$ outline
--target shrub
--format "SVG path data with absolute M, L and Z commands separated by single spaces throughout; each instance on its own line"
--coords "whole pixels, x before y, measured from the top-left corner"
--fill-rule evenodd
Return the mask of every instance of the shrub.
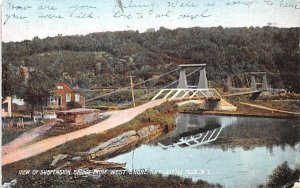
M 67 108 L 69 109 L 78 108 L 82 108 L 82 106 L 80 104 L 76 103 L 73 101 L 69 102 L 71 103 L 67 103 Z
M 286 184 L 293 179 L 293 171 L 288 165 L 287 161 L 286 161 L 273 170 L 272 174 L 269 177 L 268 187 L 277 187 L 282 186 Z

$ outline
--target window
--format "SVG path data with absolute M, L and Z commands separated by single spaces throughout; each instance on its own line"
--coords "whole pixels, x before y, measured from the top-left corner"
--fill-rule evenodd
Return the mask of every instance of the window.
M 79 94 L 75 94 L 75 102 L 79 102 L 80 100 L 80 95 Z
M 63 88 L 63 86 L 59 86 L 61 85 L 57 86 L 58 91 L 59 90 L 62 90 Z
M 66 95 L 66 100 L 67 104 L 69 102 L 71 102 L 71 95 L 72 94 L 68 93 Z
M 57 101 L 55 99 L 57 98 L 54 96 L 50 96 L 50 103 L 53 104 Z
M 4 112 L 8 112 L 8 103 L 2 103 L 2 109 L 4 109 Z

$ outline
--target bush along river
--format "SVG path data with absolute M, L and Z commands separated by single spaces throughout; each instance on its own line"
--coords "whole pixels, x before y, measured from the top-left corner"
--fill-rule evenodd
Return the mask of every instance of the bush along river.
M 128 153 L 123 154 L 109 160 L 113 162 L 127 162 L 126 167 L 128 171 L 138 171 L 144 169 L 154 173 L 158 172 L 164 175 L 168 175 L 172 174 L 191 178 L 194 180 L 202 179 L 211 183 L 218 183 L 226 187 L 254 187 L 267 182 L 269 176 L 276 167 L 286 161 L 292 168 L 300 163 L 300 119 L 247 117 L 203 115 L 189 114 L 178 113 L 176 117 L 176 129 L 160 138 L 155 140 L 148 144 L 145 144 Z

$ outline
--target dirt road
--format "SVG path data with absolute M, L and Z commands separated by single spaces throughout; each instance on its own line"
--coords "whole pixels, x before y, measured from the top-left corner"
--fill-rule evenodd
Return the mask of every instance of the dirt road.
M 133 108 L 120 111 L 110 112 L 110 118 L 92 126 L 87 128 L 76 131 L 66 134 L 48 138 L 40 141 L 17 149 L 9 152 L 2 156 L 2 165 L 9 164 L 20 160 L 28 158 L 46 151 L 60 145 L 72 140 L 88 135 L 95 133 L 100 133 L 107 130 L 111 129 L 125 123 L 129 121 L 149 108 L 152 108 L 161 104 L 167 100 L 161 99 L 159 100 L 155 100 Z
M 2 147 L 2 155 L 4 155 L 11 152 L 24 145 L 28 144 L 28 143 L 41 135 L 43 135 L 47 131 L 54 125 L 56 121 L 52 121 L 44 125 L 33 129 L 22 134 L 17 138 L 11 142 L 3 146 Z
M 298 115 L 299 117 L 300 113 L 298 112 L 293 112 L 282 110 L 275 109 L 259 105 L 253 104 L 242 102 L 239 103 L 247 106 L 248 106 L 257 108 L 267 110 L 269 111 L 283 113 L 287 114 Z

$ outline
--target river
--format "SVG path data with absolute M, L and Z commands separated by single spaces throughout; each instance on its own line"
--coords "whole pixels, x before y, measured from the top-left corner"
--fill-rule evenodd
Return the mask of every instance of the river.
M 115 162 L 127 162 L 126 166 L 127 170 L 147 169 L 148 170 L 161 173 L 165 175 L 174 174 L 179 176 L 192 178 L 194 180 L 202 179 L 211 183 L 218 183 L 226 187 L 255 187 L 266 182 L 268 177 L 277 166 L 285 161 L 292 167 L 300 163 L 300 134 L 299 130 L 300 120 L 296 119 L 263 118 L 251 117 L 217 116 L 207 115 L 177 114 L 176 119 L 176 129 L 165 136 L 149 144 L 145 144 L 128 153 L 120 155 L 109 160 Z M 216 128 L 215 135 L 219 131 L 221 131 L 215 141 L 195 147 L 186 146 L 164 148 L 157 144 L 170 145 L 179 142 L 180 138 L 189 138 L 198 134 L 208 132 L 210 127 L 212 132 Z M 276 140 L 276 144 L 266 146 L 244 147 L 239 146 L 229 147 L 220 147 L 213 142 L 218 142 L 221 138 L 258 139 Z

